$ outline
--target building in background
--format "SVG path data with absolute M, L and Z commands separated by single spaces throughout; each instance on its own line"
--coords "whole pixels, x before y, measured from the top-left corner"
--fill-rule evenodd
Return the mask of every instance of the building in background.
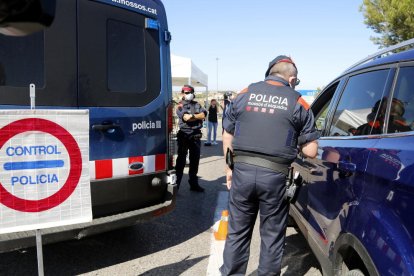
M 302 96 L 305 101 L 309 104 L 312 104 L 316 97 L 318 93 L 318 90 L 297 90 Z
M 171 61 L 172 81 L 173 91 L 179 91 L 183 85 L 188 84 L 196 88 L 201 88 L 205 91 L 208 91 L 208 75 L 205 73 L 194 64 L 190 58 L 178 56 L 171 54 Z

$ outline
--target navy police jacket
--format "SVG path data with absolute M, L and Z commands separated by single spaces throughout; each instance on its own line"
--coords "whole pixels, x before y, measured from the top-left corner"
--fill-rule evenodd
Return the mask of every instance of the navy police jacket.
M 319 133 L 315 127 L 315 123 L 313 114 L 308 105 L 303 99 L 300 94 L 290 87 L 288 83 L 284 79 L 273 76 L 269 76 L 263 81 L 251 84 L 248 88 L 240 92 L 232 102 L 226 112 L 226 116 L 223 122 L 223 126 L 226 131 L 234 136 L 232 146 L 236 154 L 259 155 L 274 162 L 290 163 L 296 158 L 298 151 L 298 145 L 302 145 L 319 138 Z
M 195 134 L 200 134 L 202 130 L 200 130 L 203 126 L 203 120 L 198 120 L 191 122 L 187 122 L 183 120 L 183 115 L 186 114 L 198 114 L 204 112 L 206 116 L 207 115 L 207 111 L 196 101 L 188 101 L 182 100 L 178 105 L 176 112 L 177 115 L 179 119 L 179 125 L 180 131 L 190 135 Z

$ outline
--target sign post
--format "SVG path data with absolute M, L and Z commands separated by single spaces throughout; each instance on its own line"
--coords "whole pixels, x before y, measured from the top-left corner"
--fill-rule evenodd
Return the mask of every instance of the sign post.
M 38 275 L 40 276 L 44 276 L 44 268 L 43 261 L 42 242 L 42 238 L 41 234 L 40 229 L 36 229 L 36 245 L 37 253 L 38 271 Z
M 38 259 L 38 265 L 39 275 L 44 275 L 43 267 L 42 238 L 40 229 L 87 222 L 92 220 L 89 172 L 89 115 L 88 110 L 0 110 L 0 234 L 14 232 L 35 230 Z
M 40 229 L 36 229 L 36 245 L 37 253 L 38 271 L 38 275 L 40 276 L 44 276 L 44 268 L 43 259 L 42 242 L 42 238 Z M 29 109 L 35 109 L 35 84 L 31 83 L 29 93 L 30 91 L 30 98 L 31 108 Z

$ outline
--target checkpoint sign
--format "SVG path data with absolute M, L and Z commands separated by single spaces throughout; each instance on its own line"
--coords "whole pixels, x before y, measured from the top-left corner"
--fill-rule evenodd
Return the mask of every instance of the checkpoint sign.
M 0 234 L 5 233 L 45 228 L 92 221 L 89 174 L 89 118 L 87 110 L 0 110 Z

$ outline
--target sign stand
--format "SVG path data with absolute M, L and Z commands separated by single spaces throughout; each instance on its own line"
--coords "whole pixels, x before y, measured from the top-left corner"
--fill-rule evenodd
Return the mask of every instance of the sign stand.
M 44 269 L 43 260 L 42 243 L 42 239 L 41 232 L 38 228 L 36 231 L 36 243 L 37 255 L 38 271 L 38 275 L 40 276 L 44 276 Z
M 30 87 L 30 97 L 31 109 L 35 109 L 35 84 L 31 83 L 29 87 Z
M 43 258 L 42 241 L 42 237 L 40 229 L 35 229 L 36 235 L 36 243 L 37 255 L 38 271 L 38 275 L 40 276 L 44 276 L 44 269 Z M 30 87 L 30 99 L 31 109 L 34 110 L 35 108 L 35 84 L 31 83 L 29 87 Z

